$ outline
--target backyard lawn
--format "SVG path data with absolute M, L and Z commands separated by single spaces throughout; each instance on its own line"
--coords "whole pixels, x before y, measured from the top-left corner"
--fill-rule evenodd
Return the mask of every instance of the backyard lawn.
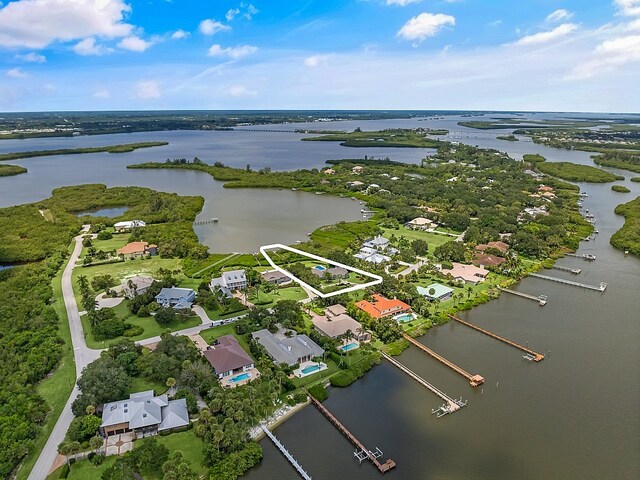
M 278 300 L 294 300 L 298 301 L 308 298 L 306 293 L 300 286 L 293 286 L 291 287 L 280 288 L 267 293 L 263 292 L 259 292 L 259 300 L 254 296 L 249 297 L 248 301 L 254 303 L 258 301 L 260 302 L 259 306 L 266 308 L 272 308 Z M 267 302 L 269 303 L 262 303 Z
M 411 241 L 419 239 L 428 243 L 430 255 L 436 247 L 455 239 L 455 237 L 429 232 L 425 232 L 417 230 L 413 230 L 403 226 L 398 229 L 384 229 L 384 237 L 388 238 L 393 234 L 397 238 L 404 236 L 407 240 Z
M 237 339 L 239 343 L 246 352 L 251 355 L 248 343 L 243 336 L 236 334 L 235 329 L 233 324 L 229 324 L 210 328 L 200 332 L 200 336 L 210 345 L 218 338 L 224 335 L 233 335 Z

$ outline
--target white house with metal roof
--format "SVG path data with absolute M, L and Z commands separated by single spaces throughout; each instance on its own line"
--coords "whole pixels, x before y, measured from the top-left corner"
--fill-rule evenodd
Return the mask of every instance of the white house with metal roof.
M 165 308 L 171 307 L 177 310 L 182 309 L 190 309 L 196 297 L 196 294 L 194 290 L 185 288 L 172 287 L 174 288 L 162 288 L 159 294 L 155 298 L 156 302 L 160 305 Z
M 425 287 L 418 286 L 417 289 L 418 294 L 424 296 L 430 300 L 436 300 L 443 301 L 447 300 L 451 297 L 453 293 L 453 289 L 441 284 L 437 283 L 433 283 Z M 430 293 L 433 288 L 434 293 Z
M 223 272 L 221 276 L 211 280 L 210 287 L 212 291 L 219 289 L 223 291 L 228 297 L 232 297 L 231 292 L 238 290 L 243 290 L 247 288 L 247 282 L 246 275 L 244 270 L 232 270 L 234 271 Z
M 268 354 L 276 364 L 284 363 L 288 365 L 293 365 L 302 363 L 323 355 L 324 350 L 319 346 L 305 334 L 301 334 L 290 337 L 283 335 L 275 335 L 265 328 L 256 332 L 252 333 L 252 337 L 265 348 Z

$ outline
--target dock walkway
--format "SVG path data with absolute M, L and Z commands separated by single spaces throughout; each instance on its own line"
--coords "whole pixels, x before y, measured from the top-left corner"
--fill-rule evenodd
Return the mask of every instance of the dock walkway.
M 534 361 L 538 362 L 544 359 L 544 355 L 536 352 L 525 347 L 482 328 L 467 322 L 457 317 L 452 315 L 448 315 L 450 319 L 454 320 L 489 336 L 503 342 L 520 350 L 531 356 Z
M 311 395 L 309 395 L 312 404 L 317 407 L 320 412 L 357 448 L 353 455 L 361 461 L 364 459 L 369 458 L 371 461 L 381 473 L 385 473 L 390 470 L 396 467 L 396 463 L 393 460 L 389 459 L 384 463 L 380 463 L 378 459 L 383 453 L 378 449 L 374 452 L 370 451 L 320 402 Z
M 560 283 L 592 290 L 602 292 L 604 292 L 608 284 L 602 281 L 599 286 L 590 285 L 568 280 L 536 273 L 531 273 L 530 276 Z
M 406 334 L 403 334 L 403 337 L 412 344 L 421 350 L 434 358 L 464 377 L 470 382 L 471 386 L 475 387 L 484 383 L 484 379 L 481 375 L 475 374 L 474 376 L 463 369 L 435 352 L 413 338 Z
M 502 287 L 498 287 L 499 290 L 508 293 L 538 302 L 540 306 L 546 305 L 547 301 L 547 295 L 542 295 L 536 296 L 529 294 Z
M 457 411 L 466 405 L 466 402 L 452 398 L 428 382 L 404 365 L 382 351 L 381 356 L 402 371 L 443 400 L 446 403 L 438 409 L 432 410 L 432 413 L 438 413 L 438 418 L 447 414 Z
M 554 265 L 552 268 L 556 270 L 569 272 L 573 274 L 580 274 L 582 270 L 579 268 L 574 268 L 563 266 L 558 265 Z
M 304 480 L 312 480 L 312 478 L 293 457 L 286 449 L 282 444 L 264 424 L 260 424 L 260 426 L 263 431 L 291 464 Z

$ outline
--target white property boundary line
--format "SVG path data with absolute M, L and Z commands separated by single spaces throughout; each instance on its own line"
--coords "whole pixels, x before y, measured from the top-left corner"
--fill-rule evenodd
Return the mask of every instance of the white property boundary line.
M 327 298 L 341 294 L 363 289 L 375 285 L 382 283 L 383 280 L 381 276 L 374 274 L 316 255 L 291 247 L 281 244 L 273 244 L 260 247 L 260 252 L 274 269 L 286 275 L 321 298 Z M 327 293 L 321 292 L 275 264 L 266 252 L 268 250 L 273 250 L 276 249 L 281 249 L 296 253 L 313 259 L 349 270 L 374 279 L 373 281 L 364 284 L 354 285 L 350 287 L 333 292 Z

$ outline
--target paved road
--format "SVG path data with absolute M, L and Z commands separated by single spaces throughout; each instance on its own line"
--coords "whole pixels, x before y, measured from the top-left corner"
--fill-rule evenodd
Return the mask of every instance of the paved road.
M 75 237 L 75 246 L 70 258 L 63 272 L 62 279 L 62 292 L 71 332 L 71 337 L 76 368 L 76 378 L 79 377 L 84 367 L 99 357 L 101 351 L 89 349 L 86 344 L 72 285 L 72 272 L 79 258 L 82 248 L 82 235 Z M 45 480 L 52 465 L 58 453 L 57 448 L 64 438 L 73 417 L 71 406 L 79 392 L 77 385 L 72 392 L 50 436 L 34 466 L 28 478 L 30 480 Z

